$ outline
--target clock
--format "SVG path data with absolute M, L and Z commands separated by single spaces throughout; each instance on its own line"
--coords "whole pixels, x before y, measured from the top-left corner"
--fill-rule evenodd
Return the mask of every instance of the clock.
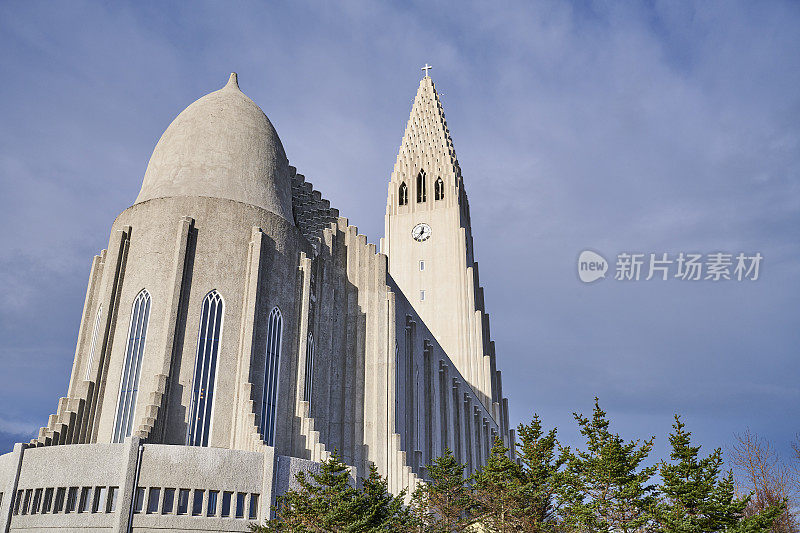
M 432 232 L 431 228 L 428 224 L 424 223 L 418 223 L 412 230 L 411 234 L 413 239 L 419 242 L 425 241 L 431 237 Z

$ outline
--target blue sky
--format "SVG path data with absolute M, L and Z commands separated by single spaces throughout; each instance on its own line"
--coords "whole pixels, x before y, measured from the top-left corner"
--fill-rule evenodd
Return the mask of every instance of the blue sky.
M 657 434 L 656 454 L 663 456 L 673 413 L 679 412 L 705 447 L 729 446 L 734 434 L 748 428 L 772 440 L 783 452 L 800 428 L 800 239 L 800 4 L 786 2 L 644 2 L 398 3 L 355 2 L 159 3 L 2 2 L 0 8 L 0 282 L 4 288 L 0 297 L 0 448 L 31 437 L 65 394 L 92 255 L 106 246 L 111 221 L 135 200 L 152 149 L 169 122 L 193 100 L 224 85 L 231 70 L 239 73 L 241 88 L 271 117 L 291 162 L 374 243 L 382 236 L 386 188 L 424 62 L 432 63 L 470 198 L 476 252 L 513 422 L 528 421 L 535 411 L 571 445 L 579 441 L 571 412 L 589 412 L 596 395 L 624 436 L 642 438 Z M 760 252 L 765 259 L 756 282 L 602 281 L 586 286 L 576 278 L 576 256 L 588 247 L 612 259 L 620 252 Z

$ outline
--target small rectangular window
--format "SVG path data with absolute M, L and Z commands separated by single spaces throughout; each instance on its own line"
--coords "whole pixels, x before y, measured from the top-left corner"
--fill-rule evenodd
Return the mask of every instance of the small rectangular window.
M 25 492 L 24 501 L 23 505 L 22 512 L 23 515 L 28 514 L 28 513 L 33 491 L 32 489 L 27 489 Z
M 421 260 L 419 262 L 419 269 L 420 271 L 424 271 L 425 267 L 425 261 Z
M 42 513 L 49 513 L 51 509 L 52 505 L 53 495 L 54 490 L 51 486 L 51 488 L 45 488 L 43 503 L 42 508 Z
M 109 513 L 115 512 L 116 508 L 118 493 L 118 487 L 109 487 L 108 494 L 108 498 L 106 506 L 106 512 Z
M 426 291 L 422 290 L 420 292 L 420 300 L 423 301 L 425 300 L 425 292 Z
M 43 489 L 39 488 L 35 490 L 33 498 L 32 506 L 31 507 L 30 514 L 35 514 L 39 513 L 41 505 L 41 501 Z M 0 502 L 1 504 L 1 499 Z
M 106 498 L 106 487 L 102 486 L 103 487 L 96 487 L 95 489 L 92 508 L 92 513 L 102 512 L 103 510 L 101 507 Z
M 4 493 L 0 492 L 0 507 L 2 506 L 3 494 Z
M 246 493 L 237 492 L 236 507 L 236 518 L 244 518 Z
M 202 513 L 203 502 L 204 496 L 204 490 L 199 489 L 195 489 L 193 495 L 192 512 L 192 516 L 200 516 Z
M 19 490 L 18 489 L 16 498 L 14 502 L 14 509 L 13 514 L 18 516 L 20 508 L 24 493 L 24 490 Z
M 249 519 L 256 519 L 257 515 L 258 507 L 258 500 L 259 494 L 250 494 Z
M 173 508 L 175 495 L 175 488 L 164 488 L 164 496 L 162 508 L 162 514 L 170 514 L 173 512 Z
M 227 492 L 223 492 L 222 500 L 221 517 L 229 517 L 230 515 L 231 506 L 232 492 L 225 491 Z
M 145 488 L 141 487 L 137 487 L 135 491 L 133 513 L 139 513 L 143 510 L 145 494 Z
M 188 513 L 189 489 L 180 489 L 178 494 L 177 515 L 184 515 Z
M 214 490 L 210 490 L 208 496 L 207 512 L 206 515 L 210 517 L 212 516 L 216 516 L 217 506 L 217 502 L 219 491 Z
M 67 494 L 66 502 L 65 513 L 70 513 L 75 511 L 77 503 L 78 495 L 78 487 L 69 487 Z
M 158 513 L 160 494 L 160 487 L 151 487 L 149 491 L 148 501 L 147 508 L 147 513 L 149 514 Z
M 80 497 L 78 508 L 78 512 L 81 513 L 89 512 L 91 500 L 91 487 L 82 487 Z

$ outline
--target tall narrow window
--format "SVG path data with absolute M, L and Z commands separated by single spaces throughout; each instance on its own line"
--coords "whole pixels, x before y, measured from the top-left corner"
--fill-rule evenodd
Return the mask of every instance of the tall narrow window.
M 424 464 L 431 464 L 433 461 L 433 413 L 435 408 L 433 392 L 434 390 L 434 381 L 431 357 L 431 347 L 426 343 L 424 349 L 424 382 L 423 386 L 424 394 L 425 412 L 428 414 L 424 417 L 425 431 L 425 447 Z
M 91 380 L 91 374 L 98 333 L 99 332 L 102 314 L 102 305 L 99 305 L 97 311 L 92 333 L 90 350 L 86 368 L 85 380 Z
M 131 436 L 140 375 L 142 355 L 145 347 L 146 335 L 149 317 L 151 299 L 147 290 L 143 289 L 134 300 L 129 328 L 125 359 L 121 378 L 119 398 L 113 435 L 113 442 L 122 442 L 126 437 Z
M 304 397 L 304 401 L 311 402 L 313 379 L 313 368 L 314 346 L 313 334 L 309 331 L 307 339 L 307 346 L 305 368 L 305 378 Z
M 453 427 L 454 455 L 459 464 L 463 463 L 461 444 L 461 422 L 459 394 L 458 382 L 454 379 L 452 384 L 453 406 L 452 404 L 453 422 Z
M 449 447 L 448 438 L 448 423 L 449 425 L 448 406 L 447 375 L 447 368 L 440 360 L 439 369 L 439 396 L 440 418 L 439 422 L 441 426 L 441 453 L 443 456 L 445 449 Z
M 444 185 L 443 180 L 439 177 L 436 182 L 435 185 L 435 200 L 442 200 L 444 197 Z
M 164 491 L 163 503 L 162 505 L 161 514 L 171 514 L 173 511 L 174 502 L 175 498 L 175 488 L 165 488 Z
M 179 489 L 178 495 L 177 506 L 177 515 L 184 515 L 188 513 L 189 497 L 190 489 Z
M 218 352 L 222 326 L 223 322 L 224 302 L 221 296 L 216 290 L 212 290 L 203 299 L 195 365 L 187 444 L 194 446 L 208 446 L 210 431 L 215 385 Z
M 476 470 L 482 466 L 483 462 L 483 453 L 481 443 L 481 435 L 479 410 L 476 405 L 474 408 L 474 424 L 473 422 L 475 440 L 474 447 L 476 462 L 475 466 Z
M 279 379 L 278 379 L 281 347 L 282 325 L 282 317 L 280 311 L 276 306 L 271 312 L 268 318 L 267 342 L 265 362 L 263 396 L 261 410 L 260 431 L 265 443 L 270 446 L 274 446 L 277 399 Z
M 398 194 L 399 198 L 398 199 L 398 203 L 400 206 L 407 205 L 408 201 L 408 188 L 404 180 L 400 185 Z
M 417 202 L 421 203 L 426 201 L 426 176 L 424 170 L 421 170 L 417 177 Z
M 116 509 L 119 490 L 119 487 L 109 487 L 108 497 L 106 504 L 106 512 L 109 513 L 115 512 Z
M 400 393 L 401 389 L 401 372 L 400 365 L 399 350 L 397 340 L 395 340 L 394 372 L 395 376 L 395 413 L 399 413 L 400 408 L 400 404 L 402 397 Z
M 464 402 L 463 416 L 464 420 L 464 431 L 466 455 L 466 467 L 467 465 L 466 473 L 469 474 L 474 472 L 473 465 L 473 458 L 472 435 L 470 419 L 471 405 L 469 397 L 467 393 L 465 393 L 463 402 Z
M 160 487 L 150 487 L 149 492 L 147 506 L 146 510 L 147 514 L 153 514 L 158 512 L 159 506 L 159 502 L 161 493 L 160 491 Z

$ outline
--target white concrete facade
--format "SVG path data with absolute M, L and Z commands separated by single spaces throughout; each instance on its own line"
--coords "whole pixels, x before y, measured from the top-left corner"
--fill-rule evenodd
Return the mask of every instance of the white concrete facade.
M 425 475 L 424 466 L 449 447 L 472 472 L 485 462 L 494 436 L 514 447 L 506 409 L 472 251 L 466 195 L 439 101 L 429 77 L 422 80 L 389 189 L 384 253 L 380 253 L 289 164 L 277 134 L 262 110 L 239 90 L 235 73 L 225 87 L 193 103 L 173 121 L 155 148 L 137 201 L 114 220 L 108 246 L 92 262 L 69 389 L 37 438 L 0 457 L 0 522 L 5 531 L 92 528 L 113 531 L 181 530 L 246 531 L 248 523 L 268 520 L 275 496 L 286 490 L 296 469 L 313 468 L 336 448 L 358 477 L 373 463 L 388 480 L 391 492 L 412 491 Z M 398 206 L 398 184 L 419 172 L 423 165 L 429 170 L 428 201 Z M 435 232 L 428 242 L 413 241 L 410 229 L 419 222 L 427 222 Z M 204 304 L 211 293 L 219 304 L 219 320 L 211 328 Z M 188 446 L 193 431 L 204 431 L 206 446 Z M 444 179 L 444 199 L 434 200 L 435 179 Z M 430 138 L 442 141 L 437 145 L 417 140 L 418 123 Z M 425 278 L 416 277 L 421 259 L 431 263 Z M 421 302 L 416 291 L 428 289 L 431 297 Z M 113 486 L 117 492 L 113 511 L 109 505 Z M 280 328 L 269 321 L 279 312 Z

